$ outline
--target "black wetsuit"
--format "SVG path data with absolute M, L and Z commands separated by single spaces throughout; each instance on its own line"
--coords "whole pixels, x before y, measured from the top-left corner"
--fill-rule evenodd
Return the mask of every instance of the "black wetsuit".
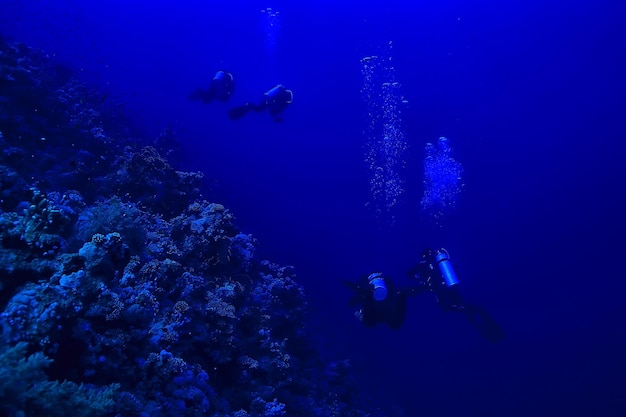
M 278 91 L 274 93 L 272 91 L 273 89 L 263 95 L 258 103 L 248 102 L 240 106 L 234 108 L 229 111 L 229 116 L 232 120 L 236 120 L 246 115 L 249 111 L 262 112 L 267 110 L 272 117 L 274 121 L 278 122 L 282 121 L 282 113 L 291 103 L 293 96 L 292 92 L 281 85 L 276 87 Z
M 204 90 L 199 88 L 190 94 L 189 98 L 192 100 L 201 100 L 203 103 L 208 104 L 215 100 L 227 102 L 234 92 L 234 84 L 232 75 L 228 73 L 223 73 L 220 77 L 215 77 L 212 79 L 208 88 Z
M 457 311 L 463 313 L 474 327 L 485 337 L 494 342 L 504 339 L 504 331 L 487 312 L 483 307 L 467 302 L 464 298 L 461 292 L 461 288 L 459 284 L 448 286 L 445 281 L 438 267 L 434 252 L 431 250 L 425 250 L 422 256 L 422 261 L 418 263 L 415 267 L 408 271 L 408 276 L 417 281 L 418 284 L 405 290 L 410 295 L 416 295 L 425 292 L 433 292 L 441 309 L 445 311 Z
M 407 295 L 405 292 L 397 290 L 392 280 L 388 277 L 383 277 L 387 291 L 387 295 L 385 299 L 379 301 L 374 299 L 374 294 L 372 285 L 370 284 L 367 276 L 363 276 L 358 283 L 346 283 L 349 287 L 353 289 L 356 293 L 351 301 L 351 306 L 360 306 L 359 315 L 362 323 L 368 327 L 372 327 L 379 323 L 385 323 L 390 327 L 395 329 L 399 328 L 403 324 L 406 314 L 406 301 Z

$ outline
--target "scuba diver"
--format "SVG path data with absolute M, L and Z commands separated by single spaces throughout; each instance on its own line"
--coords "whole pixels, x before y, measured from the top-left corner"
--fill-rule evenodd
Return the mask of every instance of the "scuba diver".
M 201 100 L 203 103 L 208 104 L 215 100 L 226 102 L 234 92 L 234 82 L 232 74 L 221 70 L 215 74 L 206 90 L 199 88 L 193 91 L 189 96 L 189 100 Z
M 438 305 L 445 311 L 456 311 L 465 315 L 473 326 L 487 339 L 492 342 L 498 342 L 504 339 L 504 331 L 487 312 L 484 308 L 467 302 L 462 295 L 460 289 L 460 283 L 447 251 L 443 248 L 438 250 L 426 249 L 421 253 L 421 261 L 407 273 L 410 278 L 417 281 L 417 285 L 397 290 L 389 278 L 384 278 L 379 273 L 370 275 L 365 282 L 362 278 L 358 283 L 345 283 L 356 292 L 352 300 L 352 305 L 361 305 L 356 315 L 366 326 L 370 327 L 380 322 L 385 323 L 395 329 L 400 327 L 403 322 L 406 311 L 406 300 L 408 296 L 418 295 L 425 292 L 430 292 L 435 295 Z
M 261 112 L 267 110 L 275 122 L 282 122 L 282 112 L 293 102 L 293 91 L 286 89 L 284 85 L 279 84 L 274 87 L 263 94 L 262 98 L 258 104 L 248 102 L 232 109 L 228 112 L 229 116 L 233 121 L 241 118 L 246 115 L 249 111 Z
M 346 281 L 343 283 L 356 292 L 350 303 L 351 307 L 361 306 L 355 313 L 356 317 L 367 327 L 372 327 L 379 323 L 384 323 L 393 329 L 397 329 L 403 324 L 406 313 L 406 298 L 409 292 L 401 290 L 397 290 L 393 282 L 390 277 L 386 277 L 381 273 L 377 272 L 361 278 L 357 283 Z

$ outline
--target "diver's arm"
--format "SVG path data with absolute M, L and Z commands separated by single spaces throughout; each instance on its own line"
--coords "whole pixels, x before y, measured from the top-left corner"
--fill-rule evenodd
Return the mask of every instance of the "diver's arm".
M 423 293 L 428 291 L 430 289 L 425 285 L 416 285 L 418 286 L 413 286 L 405 288 L 398 290 L 397 294 L 399 295 L 406 296 L 404 297 L 419 295 Z
M 420 281 L 425 281 L 431 270 L 430 263 L 425 261 L 421 261 L 408 271 L 407 272 L 407 276 L 412 279 Z

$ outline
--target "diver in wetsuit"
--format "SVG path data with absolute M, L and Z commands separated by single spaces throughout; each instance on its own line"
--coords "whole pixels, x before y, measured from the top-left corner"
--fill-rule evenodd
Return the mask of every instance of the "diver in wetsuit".
M 274 87 L 263 94 L 259 103 L 248 102 L 232 109 L 228 112 L 229 116 L 233 121 L 241 118 L 251 111 L 260 112 L 267 110 L 275 122 L 282 122 L 282 112 L 293 102 L 293 91 L 286 89 L 284 85 L 279 84 Z
M 215 74 L 210 83 L 208 88 L 204 90 L 199 88 L 193 91 L 189 96 L 189 100 L 201 100 L 203 103 L 208 104 L 215 100 L 223 102 L 228 101 L 234 91 L 234 79 L 231 73 L 220 70 Z
M 470 322 L 484 337 L 493 342 L 501 341 L 504 337 L 504 331 L 483 308 L 468 302 L 464 298 L 460 290 L 459 280 L 453 267 L 448 252 L 444 249 L 435 250 L 425 249 L 422 253 L 420 262 L 407 273 L 410 278 L 417 281 L 417 285 L 397 290 L 389 277 L 383 277 L 381 273 L 372 274 L 365 280 L 361 279 L 358 283 L 345 283 L 356 293 L 352 300 L 352 305 L 360 305 L 357 315 L 365 325 L 371 327 L 378 323 L 386 323 L 392 328 L 399 328 L 403 323 L 406 313 L 406 301 L 408 297 L 427 292 L 433 293 L 441 309 L 445 311 L 455 311 L 464 314 Z
M 355 315 L 362 323 L 368 327 L 372 327 L 379 323 L 385 323 L 390 327 L 396 329 L 400 327 L 403 323 L 406 315 L 406 298 L 409 293 L 405 290 L 397 290 L 394 284 L 390 277 L 386 277 L 381 273 L 377 272 L 361 278 L 357 283 L 347 281 L 343 282 L 356 293 L 349 303 L 353 307 L 360 306 Z

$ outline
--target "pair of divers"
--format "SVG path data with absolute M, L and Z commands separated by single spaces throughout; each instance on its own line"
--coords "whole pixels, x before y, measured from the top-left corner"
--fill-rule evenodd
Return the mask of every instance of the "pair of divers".
M 384 323 L 394 329 L 400 328 L 405 320 L 407 298 L 427 292 L 434 293 L 438 304 L 442 310 L 462 313 L 484 338 L 492 342 L 498 342 L 504 339 L 504 331 L 499 325 L 487 312 L 484 308 L 468 302 L 464 299 L 460 290 L 460 282 L 452 264 L 448 253 L 444 248 L 436 250 L 426 249 L 422 252 L 420 262 L 406 273 L 410 278 L 416 281 L 416 285 L 404 288 L 397 288 L 390 277 L 385 276 L 378 272 L 362 277 L 357 283 L 348 281 L 344 283 L 355 292 L 350 304 L 354 307 L 359 306 L 356 315 L 365 326 L 372 327 L 379 323 Z
M 258 103 L 248 102 L 233 108 L 228 111 L 229 119 L 236 120 L 242 118 L 251 111 L 258 112 L 262 112 L 267 111 L 275 122 L 281 122 L 283 119 L 283 111 L 293 102 L 293 92 L 280 83 L 270 89 L 262 95 Z M 234 79 L 233 75 L 225 71 L 219 70 L 212 79 L 207 89 L 198 88 L 189 95 L 190 100 L 199 100 L 206 104 L 208 104 L 215 100 L 223 102 L 227 102 L 234 93 Z

